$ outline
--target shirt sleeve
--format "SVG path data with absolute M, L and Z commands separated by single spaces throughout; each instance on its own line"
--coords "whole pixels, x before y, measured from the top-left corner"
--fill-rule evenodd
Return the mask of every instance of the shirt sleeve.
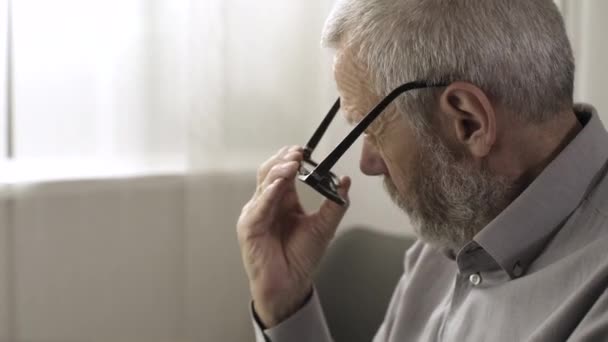
M 302 308 L 280 324 L 272 328 L 264 330 L 261 325 L 257 320 L 252 303 L 251 308 L 251 316 L 255 332 L 256 342 L 334 342 L 329 331 L 316 290 L 314 290 L 309 300 Z

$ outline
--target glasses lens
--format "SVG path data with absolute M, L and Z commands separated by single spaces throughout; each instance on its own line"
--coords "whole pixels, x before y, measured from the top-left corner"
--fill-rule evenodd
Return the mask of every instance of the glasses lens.
M 300 163 L 299 174 L 303 176 L 307 176 L 313 171 L 317 164 L 311 161 L 305 160 Z
M 303 160 L 300 165 L 298 173 L 303 176 L 307 176 L 314 171 L 318 164 L 311 160 Z M 338 177 L 333 173 L 329 171 L 329 176 L 324 179 L 325 186 L 331 189 L 332 191 L 337 192 L 340 182 Z

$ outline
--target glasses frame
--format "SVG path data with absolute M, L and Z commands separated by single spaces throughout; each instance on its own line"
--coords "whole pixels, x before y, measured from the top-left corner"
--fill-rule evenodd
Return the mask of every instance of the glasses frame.
M 397 97 L 410 90 L 443 87 L 449 85 L 445 83 L 429 83 L 422 81 L 416 81 L 403 84 L 392 91 L 373 108 L 329 154 L 319 163 L 314 162 L 311 158 L 311 156 L 322 137 L 340 109 L 340 98 L 338 98 L 305 146 L 303 154 L 303 162 L 315 166 L 311 172 L 300 168 L 298 179 L 310 186 L 325 197 L 342 206 L 346 205 L 347 201 L 336 191 L 339 187 L 339 178 L 330 170 L 338 161 L 357 139 L 370 125 Z

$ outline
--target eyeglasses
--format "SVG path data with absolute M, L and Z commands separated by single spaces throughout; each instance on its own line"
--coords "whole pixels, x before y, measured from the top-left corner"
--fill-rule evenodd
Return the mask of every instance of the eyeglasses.
M 434 84 L 429 84 L 425 82 L 418 81 L 403 84 L 392 91 L 369 112 L 321 163 L 317 163 L 311 159 L 311 155 L 321 139 L 340 108 L 340 99 L 338 98 L 310 139 L 306 145 L 303 154 L 303 160 L 298 172 L 298 179 L 308 185 L 327 198 L 341 205 L 345 205 L 346 201 L 337 191 L 340 184 L 339 178 L 331 171 L 331 169 L 356 140 L 369 126 L 386 108 L 389 104 L 402 94 L 411 90 L 438 87 L 444 87 L 448 85 L 442 83 Z

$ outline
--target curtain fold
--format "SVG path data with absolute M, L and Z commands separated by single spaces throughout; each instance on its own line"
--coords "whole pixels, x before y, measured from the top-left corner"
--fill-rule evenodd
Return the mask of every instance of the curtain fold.
M 560 7 L 564 15 L 567 28 L 575 54 L 577 69 L 575 87 L 575 100 L 589 102 L 597 108 L 603 121 L 608 125 L 608 100 L 605 95 L 606 83 L 608 79 L 608 45 L 606 44 L 605 33 L 608 29 L 608 24 L 604 19 L 608 9 L 608 2 L 600 0 L 560 0 Z
M 323 22 L 331 4 L 329 0 L 309 1 L 289 1 L 273 0 L 260 3 L 241 0 L 220 1 L 211 0 L 202 2 L 192 2 L 190 37 L 191 60 L 190 91 L 192 110 L 190 140 L 190 165 L 194 170 L 223 169 L 254 169 L 263 159 L 284 144 L 303 144 L 331 104 L 331 98 L 336 95 L 331 81 L 330 56 L 322 50 L 319 43 Z

